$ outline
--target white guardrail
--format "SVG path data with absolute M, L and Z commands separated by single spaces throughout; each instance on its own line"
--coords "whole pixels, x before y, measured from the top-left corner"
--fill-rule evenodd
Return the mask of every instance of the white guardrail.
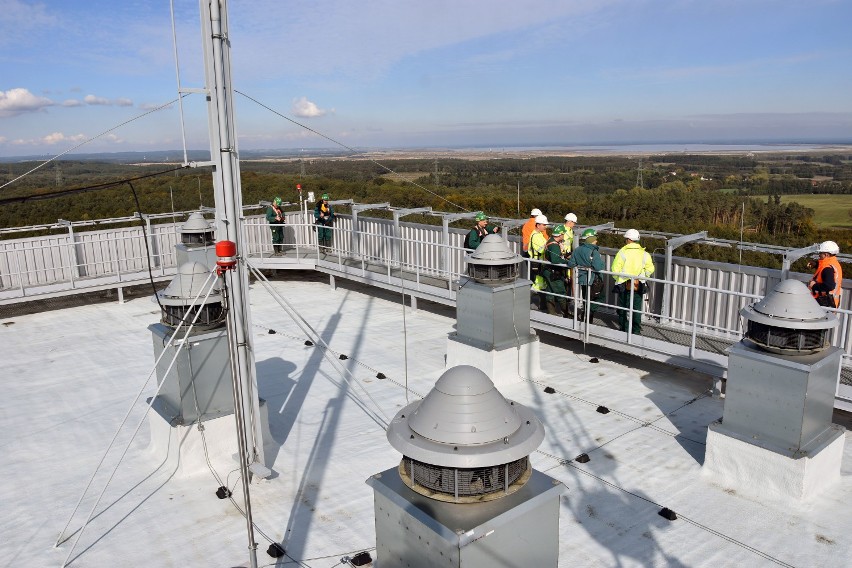
M 740 310 L 761 297 L 779 281 L 782 273 L 776 270 L 673 257 L 671 275 L 664 274 L 664 255 L 655 254 L 656 276 L 647 279 L 649 291 L 643 303 L 643 323 L 658 332 L 636 336 L 599 325 L 588 325 L 576 319 L 580 302 L 574 303 L 575 320 L 534 312 L 532 326 L 613 347 L 626 346 L 640 354 L 656 354 L 656 359 L 666 360 L 666 356 L 697 363 L 694 367 L 723 377 L 726 365 L 725 348 L 742 337 Z M 286 255 L 274 256 L 269 227 L 262 215 L 247 216 L 244 225 L 244 248 L 254 265 L 260 268 L 309 268 L 405 292 L 410 295 L 455 305 L 455 283 L 465 272 L 463 240 L 467 230 L 357 216 L 357 227 L 353 227 L 353 216 L 337 215 L 331 250 L 319 250 L 313 225 L 298 212 L 288 213 L 284 227 Z M 176 246 L 180 241 L 180 223 L 147 223 L 148 254 L 141 227 L 123 227 L 86 231 L 70 229 L 65 234 L 0 240 L 0 305 L 96 290 L 141 284 L 149 279 L 148 263 L 155 280 L 165 280 L 176 274 Z M 845 293 L 842 308 L 835 311 L 841 322 L 832 342 L 844 352 L 844 366 L 852 366 L 852 312 L 848 309 L 851 293 Z M 600 313 L 612 313 L 616 308 L 609 277 Z M 852 385 L 846 378 L 840 382 L 839 396 L 852 402 Z M 607 267 L 603 274 L 613 275 L 609 268 L 615 249 L 600 249 Z M 509 234 L 508 245 L 518 252 L 518 237 Z M 810 275 L 791 273 L 790 277 L 806 281 Z M 708 350 L 707 341 L 716 341 L 716 346 Z M 532 261 L 526 258 L 526 275 Z M 572 301 L 576 288 L 567 295 Z

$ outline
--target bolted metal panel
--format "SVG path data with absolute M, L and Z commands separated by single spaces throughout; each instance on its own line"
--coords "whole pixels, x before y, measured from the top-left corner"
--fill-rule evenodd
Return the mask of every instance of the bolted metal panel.
M 804 451 L 830 428 L 835 394 L 841 359 L 841 351 L 833 347 L 815 354 L 794 356 L 772 354 L 741 341 L 729 349 L 729 368 L 723 417 L 723 427 L 746 438 L 776 446 L 781 450 Z
M 524 338 L 530 334 L 530 281 L 521 279 L 498 286 L 482 284 L 470 279 L 462 279 L 460 288 L 457 294 L 457 333 L 460 338 L 490 349 L 500 349 L 518 343 L 518 337 Z
M 545 474 L 533 470 L 529 482 L 517 492 L 503 499 L 472 505 L 434 501 L 413 491 L 403 483 L 396 467 L 370 477 L 367 482 L 374 490 L 377 560 L 383 567 L 431 568 L 448 567 L 477 568 L 556 567 L 558 562 L 559 540 L 559 498 L 568 488 Z
M 167 346 L 168 338 L 175 332 L 173 328 L 158 323 L 148 326 L 152 334 L 155 360 L 165 350 L 167 351 L 157 366 L 158 381 L 164 381 L 159 395 L 177 415 L 171 420 L 176 424 L 190 424 L 234 413 L 234 403 L 226 329 L 221 329 L 187 337 L 185 347 L 181 349 L 170 372 L 166 373 L 178 346 Z

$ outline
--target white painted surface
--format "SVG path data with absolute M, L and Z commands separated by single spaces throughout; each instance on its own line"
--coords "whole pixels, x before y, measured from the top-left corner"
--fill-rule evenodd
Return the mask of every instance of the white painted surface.
M 841 567 L 852 557 L 852 444 L 845 443 L 840 481 L 831 489 L 801 504 L 747 497 L 701 477 L 706 427 L 722 415 L 722 402 L 708 397 L 678 408 L 711 387 L 711 379 L 611 351 L 593 350 L 583 355 L 581 343 L 547 338 L 540 346 L 546 380 L 520 382 L 502 389 L 504 396 L 534 408 L 547 429 L 545 441 L 531 459 L 535 467 L 564 482 L 570 490 L 561 502 L 560 566 L 750 566 L 778 566 L 754 549 L 791 566 Z M 263 532 L 282 543 L 290 556 L 313 568 L 333 567 L 343 555 L 375 546 L 372 491 L 363 480 L 395 464 L 401 457 L 387 443 L 381 423 L 406 404 L 404 350 L 407 337 L 409 397 L 425 394 L 441 373 L 453 320 L 421 309 L 407 314 L 404 331 L 401 306 L 345 287 L 332 291 L 324 284 L 287 281 L 275 284 L 335 350 L 350 357 L 341 363 L 353 375 L 342 377 L 316 347 L 304 347 L 304 337 L 266 292 L 255 283 L 251 293 L 260 394 L 268 401 L 273 479 L 252 487 L 255 521 Z M 4 348 L 0 410 L 0 477 L 0 566 L 60 566 L 71 541 L 54 550 L 53 543 L 122 416 L 153 365 L 148 325 L 158 319 L 155 306 L 143 298 L 123 303 L 100 304 L 0 320 L 0 340 Z M 217 484 L 209 470 L 186 477 L 176 476 L 173 464 L 151 458 L 147 424 L 143 426 L 74 555 L 71 567 L 245 566 L 248 560 L 244 520 L 229 501 L 215 498 Z M 260 565 L 277 565 L 264 551 L 269 544 L 258 534 Z M 239 492 L 236 467 L 218 472 Z M 71 527 L 79 527 L 94 499 L 88 496 Z M 681 517 L 672 523 L 656 514 L 664 505 Z M 592 458 L 585 464 L 559 462 L 583 453 Z M 141 403 L 130 413 L 133 426 L 142 414 Z M 95 480 L 95 495 L 107 476 L 103 471 Z M 118 436 L 122 450 L 131 427 Z M 613 410 L 606 415 L 595 411 L 599 404 Z M 543 393 L 544 385 L 556 388 L 555 394 Z
M 825 491 L 831 491 L 841 478 L 840 474 L 845 442 L 845 433 L 841 427 L 834 424 L 830 430 L 833 440 L 813 455 L 793 459 L 770 450 L 738 439 L 715 428 L 718 424 L 710 424 L 707 436 L 707 443 L 703 473 L 708 480 L 757 498 L 808 500 Z

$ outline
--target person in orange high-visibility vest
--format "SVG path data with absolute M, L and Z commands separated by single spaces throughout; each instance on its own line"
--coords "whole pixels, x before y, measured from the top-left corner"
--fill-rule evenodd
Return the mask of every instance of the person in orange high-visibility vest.
M 836 256 L 839 252 L 839 246 L 833 241 L 825 241 L 819 245 L 818 254 L 818 261 L 814 275 L 808 286 L 817 302 L 822 306 L 835 308 L 839 308 L 842 282 L 842 270 Z
M 521 241 L 522 249 L 521 256 L 524 258 L 529 258 L 529 242 L 533 232 L 536 230 L 536 217 L 543 214 L 539 208 L 535 208 L 531 210 L 529 219 L 522 227 L 521 235 L 522 237 Z

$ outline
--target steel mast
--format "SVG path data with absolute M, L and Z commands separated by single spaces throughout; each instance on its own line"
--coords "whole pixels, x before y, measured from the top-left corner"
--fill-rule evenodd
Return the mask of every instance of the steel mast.
M 217 241 L 230 241 L 236 244 L 236 256 L 238 260 L 233 270 L 223 271 L 228 301 L 228 322 L 234 383 L 235 409 L 242 475 L 242 483 L 251 567 L 258 567 L 249 491 L 250 464 L 257 463 L 263 466 L 264 458 L 256 373 L 250 330 L 251 326 L 248 296 L 248 275 L 245 264 L 247 252 L 244 248 L 241 185 L 237 141 L 234 124 L 233 91 L 231 80 L 230 45 L 228 33 L 227 0 L 200 0 L 203 50 L 208 101 L 208 123 L 216 212 Z

